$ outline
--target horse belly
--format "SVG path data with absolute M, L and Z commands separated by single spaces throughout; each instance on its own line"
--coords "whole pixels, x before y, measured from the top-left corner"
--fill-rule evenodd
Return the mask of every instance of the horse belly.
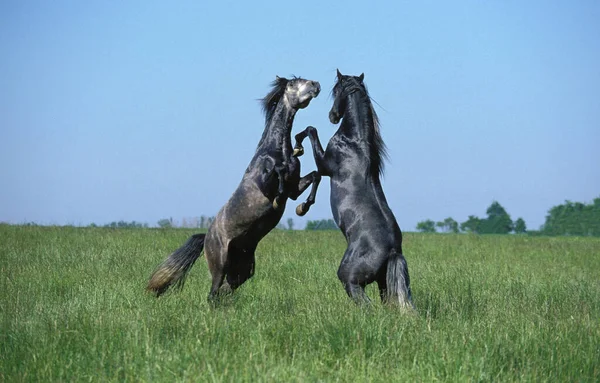
M 372 192 L 368 189 L 362 188 L 354 188 L 347 183 L 343 184 L 335 184 L 332 180 L 330 201 L 332 212 L 335 222 L 344 234 L 347 240 L 351 241 L 356 237 L 366 232 L 372 233 L 372 237 L 377 237 L 385 247 L 394 243 L 393 234 L 394 230 L 390 225 Z
M 226 225 L 230 236 L 237 238 L 247 237 L 252 242 L 256 243 L 275 227 L 283 214 L 285 203 L 277 209 L 273 209 L 272 202 L 256 187 L 246 187 L 242 193 L 231 199 L 224 210 L 224 215 L 223 219 L 227 221 Z

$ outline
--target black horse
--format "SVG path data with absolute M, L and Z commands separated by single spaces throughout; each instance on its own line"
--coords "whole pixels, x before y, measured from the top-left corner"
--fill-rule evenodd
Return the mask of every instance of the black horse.
M 159 296 L 172 286 L 182 287 L 188 272 L 204 248 L 212 280 L 209 296 L 210 301 L 219 294 L 232 292 L 254 274 L 255 264 L 255 250 L 260 240 L 275 227 L 282 217 L 288 197 L 295 200 L 313 183 L 313 187 L 306 202 L 301 205 L 307 210 L 314 201 L 317 186 L 320 180 L 319 174 L 315 171 L 301 178 L 299 161 L 293 154 L 291 139 L 291 129 L 296 112 L 308 106 L 311 100 L 319 95 L 320 87 L 318 82 L 298 78 L 288 79 L 277 77 L 272 84 L 272 89 L 262 101 L 262 106 L 266 116 L 265 129 L 255 153 L 239 185 L 227 203 L 221 208 L 206 234 L 194 234 L 183 246 L 172 253 L 155 271 L 151 277 L 147 289 Z
M 338 270 L 338 277 L 342 282 L 348 295 L 358 303 L 370 301 L 363 288 L 368 284 L 377 281 L 382 302 L 396 302 L 403 306 L 412 307 L 412 302 L 408 269 L 402 250 L 402 233 L 392 212 L 387 203 L 380 180 L 386 155 L 385 146 L 380 134 L 378 118 L 373 108 L 364 81 L 364 73 L 359 76 L 346 76 L 337 71 L 337 81 L 333 89 L 334 103 L 328 116 L 333 125 L 344 119 L 328 144 L 325 152 L 322 147 L 315 128 L 310 126 L 296 136 L 295 155 L 303 154 L 302 141 L 308 136 L 311 142 L 318 172 L 331 178 L 331 206 L 334 219 L 346 238 L 348 246 Z

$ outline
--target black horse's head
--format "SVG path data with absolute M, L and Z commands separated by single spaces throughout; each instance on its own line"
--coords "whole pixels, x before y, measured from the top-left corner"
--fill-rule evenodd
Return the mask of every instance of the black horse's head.
M 364 78 L 364 73 L 359 76 L 354 76 L 342 75 L 337 69 L 337 81 L 333 88 L 332 93 L 334 98 L 334 102 L 329 114 L 330 123 L 337 124 L 343 117 L 344 111 L 346 106 L 345 103 L 348 96 L 354 92 L 361 91 L 368 95 L 366 88 L 363 82 Z
M 331 123 L 336 124 L 342 119 L 348 108 L 348 104 L 349 97 L 353 94 L 357 94 L 355 102 L 351 106 L 355 113 L 361 115 L 363 123 L 359 124 L 354 123 L 354 128 L 367 132 L 366 141 L 369 146 L 370 167 L 371 173 L 381 175 L 383 172 L 383 161 L 387 157 L 386 148 L 381 136 L 379 126 L 379 120 L 371 102 L 371 99 L 364 83 L 364 73 L 359 76 L 351 76 L 343 75 L 337 70 L 337 81 L 333 88 L 332 92 L 334 99 L 333 105 L 330 111 L 329 116 Z

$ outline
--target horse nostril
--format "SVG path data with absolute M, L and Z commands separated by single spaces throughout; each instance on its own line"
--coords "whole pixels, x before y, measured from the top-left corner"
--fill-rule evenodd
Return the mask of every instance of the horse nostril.
M 312 83 L 314 87 L 315 87 L 317 92 L 320 92 L 320 84 L 317 82 L 313 81 Z

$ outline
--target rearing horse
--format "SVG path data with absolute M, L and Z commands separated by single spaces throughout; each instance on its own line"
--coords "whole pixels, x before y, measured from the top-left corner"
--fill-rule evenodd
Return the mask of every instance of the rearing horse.
M 260 240 L 275 227 L 282 217 L 288 197 L 295 200 L 313 183 L 312 190 L 306 202 L 300 205 L 308 209 L 314 202 L 317 187 L 321 176 L 315 171 L 301 178 L 299 161 L 293 154 L 291 139 L 291 130 L 296 112 L 308 106 L 311 100 L 319 95 L 320 87 L 318 82 L 298 78 L 288 79 L 277 77 L 272 84 L 273 88 L 261 102 L 266 118 L 265 128 L 254 155 L 238 187 L 228 201 L 220 210 L 206 233 L 193 235 L 183 246 L 172 253 L 155 271 L 151 277 L 147 289 L 159 296 L 172 286 L 182 287 L 188 272 L 204 248 L 213 283 L 209 293 L 209 300 L 214 299 L 218 294 L 231 292 L 241 285 L 254 274 L 255 264 L 255 250 Z
M 302 142 L 308 136 L 311 142 L 318 172 L 331 179 L 331 207 L 334 219 L 344 235 L 348 245 L 337 273 L 348 295 L 358 303 L 370 301 L 363 288 L 368 284 L 377 281 L 381 300 L 385 302 L 395 302 L 403 306 L 412 307 L 412 301 L 407 263 L 402 253 L 402 233 L 384 195 L 380 180 L 383 169 L 383 161 L 386 157 L 385 145 L 380 134 L 378 118 L 373 108 L 364 81 L 364 74 L 357 76 L 344 76 L 338 70 L 336 83 L 333 89 L 334 103 L 329 115 L 330 122 L 336 124 L 342 119 L 341 124 L 324 151 L 315 128 L 310 126 L 296 136 L 295 155 L 301 155 L 303 151 Z

